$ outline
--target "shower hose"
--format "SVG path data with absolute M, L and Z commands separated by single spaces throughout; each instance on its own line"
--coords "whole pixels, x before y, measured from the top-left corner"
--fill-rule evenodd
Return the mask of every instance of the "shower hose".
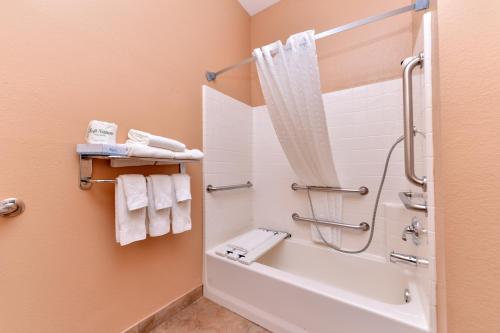
M 383 172 L 380 183 L 378 189 L 377 194 L 374 205 L 372 216 L 372 221 L 371 225 L 369 238 L 365 245 L 361 249 L 357 250 L 349 250 L 343 249 L 335 245 L 328 242 L 323 235 L 320 230 L 318 225 L 318 221 L 315 215 L 311 197 L 309 188 L 307 191 L 310 209 L 311 209 L 313 219 L 315 222 L 313 223 L 323 243 L 329 247 L 335 250 L 343 253 L 352 254 L 356 254 L 361 253 L 368 249 L 373 239 L 376 221 L 376 217 L 379 203 L 383 187 L 387 173 L 388 168 L 390 159 L 393 152 L 396 147 L 404 138 L 404 136 L 400 136 L 394 143 L 391 147 L 387 155 Z

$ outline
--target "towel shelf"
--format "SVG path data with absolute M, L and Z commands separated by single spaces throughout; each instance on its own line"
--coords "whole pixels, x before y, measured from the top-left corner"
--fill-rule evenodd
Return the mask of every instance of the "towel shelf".
M 345 223 L 328 220 L 317 219 L 301 217 L 299 214 L 295 213 L 292 214 L 292 218 L 294 221 L 309 222 L 316 222 L 322 224 L 334 226 L 344 228 L 363 231 L 367 231 L 370 229 L 370 225 L 366 222 L 362 222 L 358 225 L 349 224 Z
M 93 159 L 114 160 L 142 161 L 147 162 L 155 162 L 152 164 L 147 164 L 148 166 L 153 165 L 179 165 L 179 173 L 185 173 L 185 163 L 197 162 L 197 160 L 186 160 L 172 159 L 156 158 L 136 157 L 105 155 L 89 155 L 83 154 L 79 156 L 79 161 L 80 169 L 79 178 L 80 188 L 84 190 L 90 189 L 94 183 L 112 184 L 116 183 L 116 179 L 92 179 L 93 169 Z
M 217 191 L 231 190 L 236 189 L 245 188 L 249 188 L 253 186 L 253 185 L 250 181 L 246 181 L 248 182 L 244 184 L 231 185 L 223 186 L 217 186 L 209 185 L 206 187 L 206 191 L 209 193 Z
M 363 186 L 362 186 L 357 189 L 352 189 L 333 187 L 321 186 L 299 185 L 297 183 L 293 183 L 291 186 L 292 190 L 296 191 L 299 190 L 324 191 L 322 192 L 337 192 L 354 193 L 358 193 L 361 195 L 365 195 L 369 193 L 369 189 L 367 187 Z

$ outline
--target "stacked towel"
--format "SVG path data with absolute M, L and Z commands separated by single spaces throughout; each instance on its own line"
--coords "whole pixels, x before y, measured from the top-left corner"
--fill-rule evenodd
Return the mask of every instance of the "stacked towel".
M 236 238 L 224 245 L 218 247 L 215 251 L 216 254 L 239 262 L 248 265 L 252 263 L 276 245 L 281 241 L 289 236 L 289 234 L 265 229 L 256 229 L 246 233 L 243 235 Z
M 128 137 L 130 141 L 153 147 L 169 150 L 175 152 L 183 152 L 187 147 L 182 143 L 173 139 L 168 138 L 154 135 L 149 133 L 133 129 L 130 129 L 128 133 Z
M 137 157 L 163 158 L 174 158 L 174 152 L 165 149 L 157 148 L 138 143 L 127 139 L 126 143 L 128 148 L 128 156 Z
M 174 234 L 181 233 L 185 231 L 191 230 L 191 201 L 190 180 L 190 176 L 186 174 L 173 174 L 172 178 L 174 193 L 174 199 L 172 205 L 172 231 Z
M 115 219 L 116 241 L 123 246 L 146 238 L 146 227 L 145 223 L 146 217 L 146 208 L 148 201 L 145 178 L 141 175 L 122 175 L 117 178 L 115 193 L 115 211 L 116 209 Z
M 170 230 L 170 216 L 172 204 L 172 184 L 171 177 L 167 175 L 152 175 L 147 177 L 147 186 L 149 203 L 147 211 L 148 213 L 148 234 L 153 237 L 167 234 Z

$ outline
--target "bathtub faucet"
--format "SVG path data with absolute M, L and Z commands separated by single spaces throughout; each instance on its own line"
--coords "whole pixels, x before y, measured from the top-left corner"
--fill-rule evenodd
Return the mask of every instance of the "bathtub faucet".
M 426 259 L 417 257 L 416 256 L 403 254 L 392 251 L 390 254 L 390 262 L 393 263 L 403 263 L 415 266 L 428 267 L 429 263 L 430 262 Z

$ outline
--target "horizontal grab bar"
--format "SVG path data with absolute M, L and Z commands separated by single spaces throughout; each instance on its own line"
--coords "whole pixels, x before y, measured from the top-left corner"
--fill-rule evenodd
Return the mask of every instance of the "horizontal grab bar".
M 410 209 L 419 211 L 423 211 L 427 212 L 427 205 L 424 201 L 424 203 L 416 203 L 412 201 L 412 198 L 418 196 L 418 194 L 411 192 L 399 192 L 399 197 L 402 202 L 407 209 Z
M 308 218 L 302 217 L 298 214 L 297 213 L 293 213 L 291 218 L 295 221 L 310 222 L 316 222 L 321 224 L 325 224 L 340 227 L 350 229 L 365 231 L 367 231 L 370 229 L 370 225 L 366 222 L 362 222 L 358 225 L 354 225 L 350 224 L 327 220 Z
M 296 183 L 292 183 L 291 187 L 294 191 L 301 190 L 321 191 L 326 192 L 341 192 L 354 193 L 358 193 L 361 195 L 365 195 L 369 193 L 369 189 L 367 187 L 363 186 L 362 186 L 357 189 L 351 189 L 334 187 L 320 186 L 299 185 Z
M 232 185 L 222 186 L 218 186 L 208 185 L 206 189 L 207 192 L 212 193 L 210 192 L 220 191 L 237 189 L 244 188 L 249 188 L 253 186 L 253 185 L 249 180 L 247 183 L 243 184 Z

